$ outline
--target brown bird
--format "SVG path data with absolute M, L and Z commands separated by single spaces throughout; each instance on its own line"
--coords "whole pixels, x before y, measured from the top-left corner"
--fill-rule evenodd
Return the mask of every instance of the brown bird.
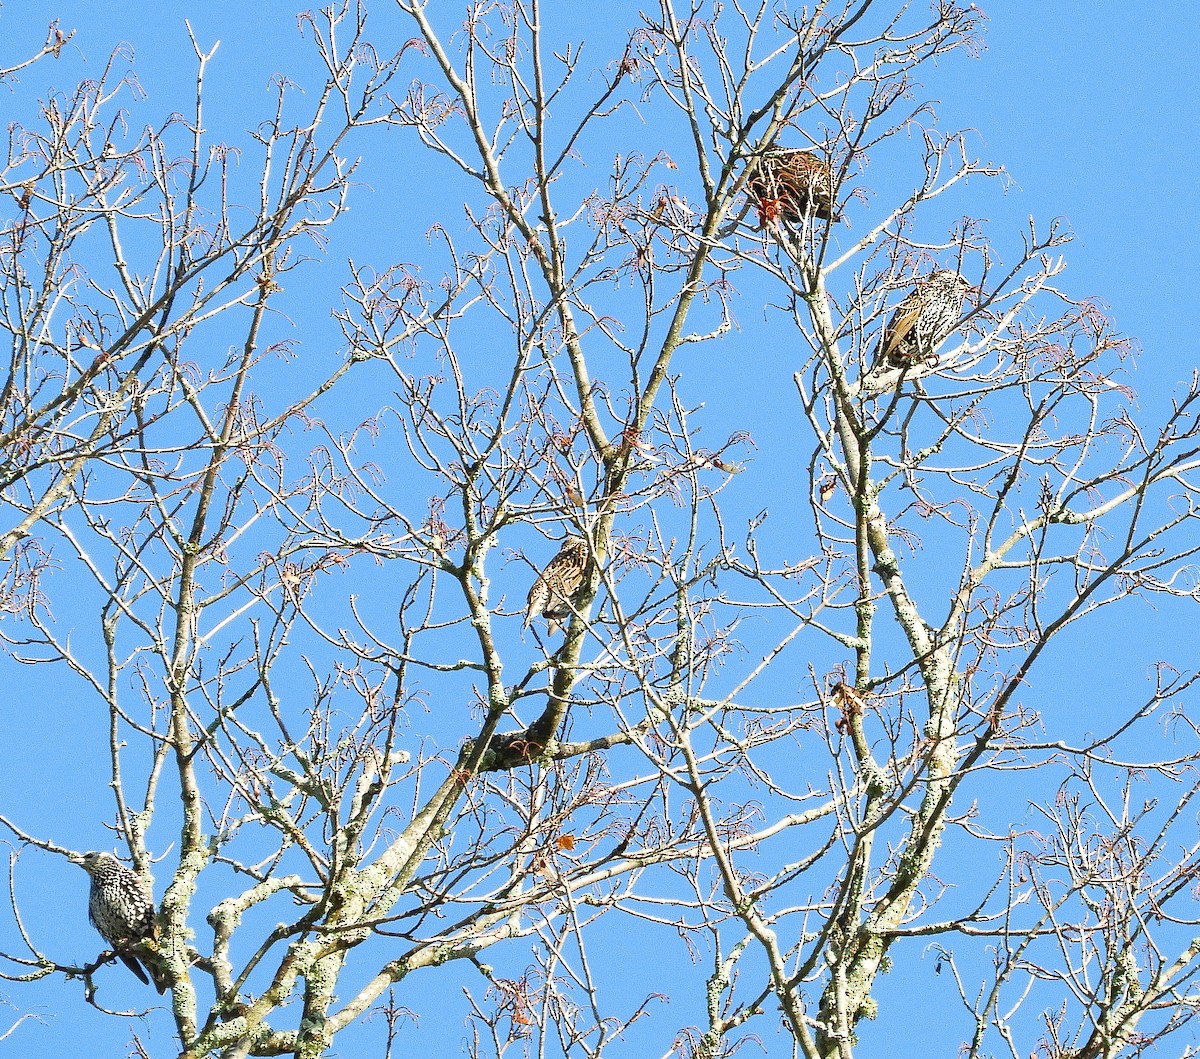
M 761 226 L 778 217 L 788 224 L 800 224 L 810 212 L 821 220 L 840 221 L 841 217 L 837 211 L 833 169 L 829 163 L 811 152 L 797 149 L 772 149 L 750 163 L 747 176 L 747 192 L 758 207 Z
M 555 635 L 573 612 L 589 571 L 591 560 L 587 541 L 581 536 L 573 535 L 566 538 L 559 551 L 539 574 L 528 594 L 524 627 L 528 627 L 533 618 L 540 615 L 548 620 L 548 634 Z
M 84 869 L 92 879 L 89 900 L 89 919 L 107 943 L 111 945 L 122 962 L 145 984 L 151 983 L 146 971 L 128 948 L 153 937 L 155 922 L 155 906 L 139 876 L 107 852 L 90 852 L 80 856 L 71 856 L 72 861 Z M 164 993 L 167 983 L 148 965 L 158 993 Z
M 898 305 L 885 326 L 880 342 L 880 354 L 891 367 L 900 368 L 933 358 L 936 347 L 949 336 L 961 320 L 963 303 L 968 293 L 975 289 L 973 285 L 956 271 L 946 269 L 937 271 L 928 277 L 917 281 L 913 289 Z

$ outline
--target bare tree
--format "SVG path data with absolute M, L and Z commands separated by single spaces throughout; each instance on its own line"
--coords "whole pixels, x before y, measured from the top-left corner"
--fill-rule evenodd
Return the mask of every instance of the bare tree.
M 324 82 L 301 97 L 280 77 L 274 107 L 241 147 L 209 140 L 203 90 L 216 49 L 192 38 L 198 85 L 193 113 L 132 131 L 133 77 L 118 54 L 101 79 L 41 103 L 42 124 L 10 135 L 0 276 L 13 352 L 5 390 L 5 627 L 11 661 L 69 674 L 106 719 L 111 839 L 158 896 L 155 932 L 81 965 L 29 907 L 15 853 L 5 977 L 23 984 L 73 976 L 96 1008 L 129 1017 L 107 1001 L 113 955 L 135 955 L 166 983 L 179 1056 L 318 1055 L 368 1016 L 397 1055 L 436 966 L 458 975 L 470 1056 L 665 1054 L 717 1058 L 760 1040 L 771 1054 L 849 1058 L 865 1020 L 903 1027 L 907 1013 L 888 1005 L 885 971 L 931 952 L 957 988 L 963 1055 L 1137 1055 L 1179 1033 L 1194 1013 L 1195 727 L 1179 706 L 1195 677 L 1168 667 L 1123 716 L 1082 725 L 1026 700 L 1073 693 L 1038 676 L 1073 625 L 1102 630 L 1139 600 L 1191 601 L 1200 383 L 1193 377 L 1161 424 L 1146 424 L 1122 375 L 1131 346 L 1095 306 L 1062 284 L 1064 232 L 1057 224 L 998 234 L 962 211 L 1004 174 L 922 102 L 921 70 L 980 41 L 974 6 L 705 4 L 640 11 L 610 55 L 553 32 L 538 0 L 465 8 L 400 0 L 377 27 L 353 4 L 299 19 Z M 431 179 L 454 210 L 432 225 L 422 261 L 367 246 L 341 270 L 323 248 L 345 228 L 347 206 L 397 189 L 405 180 Z M 668 929 L 695 978 L 611 982 L 602 971 L 613 944 L 658 945 Z M 792 391 L 764 388 L 736 423 L 708 408 L 741 358 L 775 363 Z M 6 805 L 12 839 L 62 860 L 79 850 Z M 657 1000 L 686 997 L 704 1019 L 684 1024 Z M 766 175 L 786 158 L 801 178 Z M 315 305 L 337 324 L 327 342 Z

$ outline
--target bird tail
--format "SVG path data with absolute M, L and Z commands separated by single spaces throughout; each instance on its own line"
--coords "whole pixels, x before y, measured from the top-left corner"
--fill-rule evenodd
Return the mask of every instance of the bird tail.
M 150 984 L 150 979 L 140 962 L 134 956 L 123 953 L 117 953 L 121 961 L 143 984 Z
M 147 966 L 153 980 L 154 987 L 159 995 L 163 995 L 168 989 L 170 984 L 165 974 L 156 966 L 148 963 Z
M 121 960 L 143 984 L 153 984 L 158 994 L 162 995 L 166 992 L 170 984 L 168 979 L 156 960 L 142 953 L 138 956 L 125 952 L 116 953 Z

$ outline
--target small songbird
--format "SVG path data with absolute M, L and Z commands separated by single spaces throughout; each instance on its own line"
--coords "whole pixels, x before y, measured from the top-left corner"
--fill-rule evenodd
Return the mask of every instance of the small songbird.
M 927 278 L 916 282 L 914 288 L 899 304 L 885 326 L 880 343 L 880 355 L 891 367 L 901 368 L 933 358 L 934 350 L 955 328 L 961 319 L 963 303 L 968 293 L 976 288 L 956 271 L 945 269 L 935 272 Z
M 587 541 L 581 536 L 573 535 L 566 538 L 559 551 L 539 574 L 528 594 L 524 627 L 528 627 L 533 618 L 540 615 L 548 620 L 548 633 L 554 636 L 570 616 L 586 580 L 591 560 Z
M 71 857 L 72 861 L 84 869 L 91 878 L 89 902 L 89 919 L 120 959 L 143 983 L 150 984 L 151 979 L 138 959 L 126 949 L 153 937 L 155 925 L 155 906 L 139 876 L 121 863 L 111 853 L 100 851 Z M 161 995 L 166 989 L 166 983 L 150 968 L 156 988 Z
M 772 149 L 750 163 L 747 176 L 747 188 L 750 198 L 758 207 L 761 225 L 777 217 L 789 224 L 800 224 L 810 212 L 822 220 L 841 221 L 836 205 L 836 194 L 833 169 L 827 161 L 810 152 L 797 149 Z

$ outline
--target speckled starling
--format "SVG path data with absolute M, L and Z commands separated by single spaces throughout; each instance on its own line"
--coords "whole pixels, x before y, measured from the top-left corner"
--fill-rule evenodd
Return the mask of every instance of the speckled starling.
M 752 202 L 757 205 L 761 224 L 778 217 L 788 224 L 800 224 L 810 212 L 822 220 L 840 221 L 837 211 L 833 169 L 827 161 L 809 152 L 796 149 L 774 149 L 751 163 L 747 176 L 747 190 Z
M 891 367 L 900 368 L 933 358 L 934 350 L 955 328 L 961 319 L 964 299 L 974 287 L 963 277 L 953 270 L 940 270 L 917 282 L 914 288 L 899 304 L 885 326 L 880 344 L 881 355 Z
M 566 538 L 561 548 L 538 576 L 528 594 L 524 626 L 528 627 L 533 618 L 540 615 L 548 619 L 549 635 L 555 635 L 572 613 L 581 589 L 586 579 L 590 563 L 590 554 L 587 542 L 582 536 L 573 535 Z
M 150 979 L 138 959 L 126 949 L 153 936 L 156 908 L 137 874 L 123 865 L 110 852 L 88 852 L 72 859 L 90 875 L 89 917 L 93 925 L 122 961 L 143 983 L 149 984 Z M 165 984 L 155 975 L 154 984 L 160 993 L 164 992 Z

